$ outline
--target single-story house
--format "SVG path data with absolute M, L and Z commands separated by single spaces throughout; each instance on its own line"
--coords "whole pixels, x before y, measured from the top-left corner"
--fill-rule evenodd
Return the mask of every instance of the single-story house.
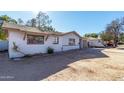
M 100 38 L 96 38 L 91 37 L 87 38 L 88 46 L 91 47 L 105 47 L 102 40 Z
M 23 25 L 13 24 L 5 22 L 3 22 L 2 26 L 3 30 L 7 33 L 8 37 L 8 48 L 9 58 L 22 57 L 29 54 L 33 55 L 34 54 L 43 53 L 47 53 L 47 51 L 48 47 L 53 48 L 55 52 L 61 51 L 65 51 L 73 49 L 77 49 L 81 48 L 81 37 L 78 33 L 74 31 L 65 33 L 59 32 L 50 32 L 46 31 L 46 32 L 41 31 L 36 28 L 32 27 L 28 27 Z

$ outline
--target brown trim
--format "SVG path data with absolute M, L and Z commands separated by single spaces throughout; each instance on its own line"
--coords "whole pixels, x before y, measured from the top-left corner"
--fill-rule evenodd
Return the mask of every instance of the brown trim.
M 8 29 L 15 30 L 19 30 L 20 32 L 20 29 L 14 28 L 2 27 L 3 29 L 7 29 L 9 31 Z
M 41 31 L 42 32 L 34 32 L 22 30 L 14 28 L 3 27 L 3 29 L 7 29 L 9 32 L 9 28 L 11 30 L 17 30 L 22 32 L 31 33 L 44 35 L 48 35 L 48 34 Z
M 40 31 L 42 32 L 38 31 L 40 32 L 37 32 L 33 31 L 35 32 L 31 31 L 26 30 L 28 31 L 26 31 L 22 30 L 20 26 L 20 28 L 16 28 L 6 27 L 3 26 L 4 29 L 9 29 L 16 30 L 29 33 L 35 33 L 45 35 L 52 35 L 61 36 L 72 33 L 76 35 L 80 38 L 82 37 L 78 34 L 78 33 L 74 31 L 63 33 L 59 32 L 61 33 L 57 32 L 59 33 L 55 32 L 49 32 L 51 33 L 47 32 L 49 33 L 45 32 Z M 25 28 L 28 29 L 28 28 L 29 27 Z M 26 26 L 25 25 L 25 27 L 26 27 Z
M 27 35 L 26 31 L 24 34 L 23 40 L 25 40 L 25 39 Z
M 47 40 L 49 36 L 50 35 L 47 35 L 45 41 L 47 41 Z

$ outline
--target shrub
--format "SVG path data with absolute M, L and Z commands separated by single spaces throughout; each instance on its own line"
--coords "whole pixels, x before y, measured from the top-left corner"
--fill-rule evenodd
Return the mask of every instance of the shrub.
M 54 49 L 49 47 L 48 46 L 47 53 L 50 54 L 54 53 Z

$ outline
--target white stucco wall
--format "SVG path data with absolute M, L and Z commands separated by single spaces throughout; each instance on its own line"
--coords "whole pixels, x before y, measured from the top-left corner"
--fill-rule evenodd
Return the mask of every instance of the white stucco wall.
M 96 40 L 89 40 L 88 43 L 89 41 L 89 46 L 94 47 L 104 47 L 104 44 L 103 46 L 102 41 Z
M 62 40 L 62 45 L 63 51 L 74 49 L 79 49 L 80 45 L 79 44 L 79 37 L 73 33 L 69 34 L 67 34 L 63 36 L 61 37 L 63 37 Z M 69 38 L 71 38 L 75 39 L 75 46 L 71 46 L 67 45 L 69 44 Z
M 47 52 L 47 48 L 49 47 L 53 48 L 55 52 L 60 51 L 62 51 L 62 46 L 64 51 L 65 50 L 76 49 L 80 48 L 79 47 L 79 37 L 74 34 L 69 34 L 62 36 L 59 37 L 59 44 L 53 44 L 54 38 L 54 36 L 49 36 L 47 40 L 44 40 L 44 44 L 27 44 L 27 38 L 24 39 L 26 40 L 23 40 L 24 36 L 24 32 L 16 31 L 9 31 L 9 57 L 12 58 L 16 57 L 20 57 L 24 56 L 24 54 L 17 52 L 13 50 L 13 42 L 15 42 L 17 46 L 19 46 L 20 51 L 21 51 L 26 54 L 32 54 L 41 53 L 45 53 Z M 64 46 L 69 44 L 68 43 L 68 39 L 70 38 L 75 38 L 76 40 L 76 46 L 69 46 L 63 47 Z
M 23 40 L 24 36 L 24 32 L 10 31 L 9 32 L 9 56 L 10 58 L 17 57 L 25 56 L 21 53 L 17 52 L 13 50 L 13 42 L 15 42 L 18 47 L 19 45 L 19 48 L 23 53 L 28 54 L 44 53 L 46 53 L 47 52 L 47 48 L 50 47 L 54 49 L 54 51 L 61 51 L 61 45 L 62 47 L 61 42 L 61 36 L 60 39 L 59 44 L 53 44 L 53 39 L 54 41 L 53 37 L 54 38 L 53 36 L 49 36 L 47 40 L 43 42 L 45 43 L 43 44 L 27 44 L 27 38 L 24 39 L 26 40 Z

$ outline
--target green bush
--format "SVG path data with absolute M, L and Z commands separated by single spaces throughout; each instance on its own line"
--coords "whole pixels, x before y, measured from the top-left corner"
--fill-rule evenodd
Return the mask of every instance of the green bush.
M 48 46 L 47 53 L 50 54 L 54 53 L 54 49 L 49 47 Z

